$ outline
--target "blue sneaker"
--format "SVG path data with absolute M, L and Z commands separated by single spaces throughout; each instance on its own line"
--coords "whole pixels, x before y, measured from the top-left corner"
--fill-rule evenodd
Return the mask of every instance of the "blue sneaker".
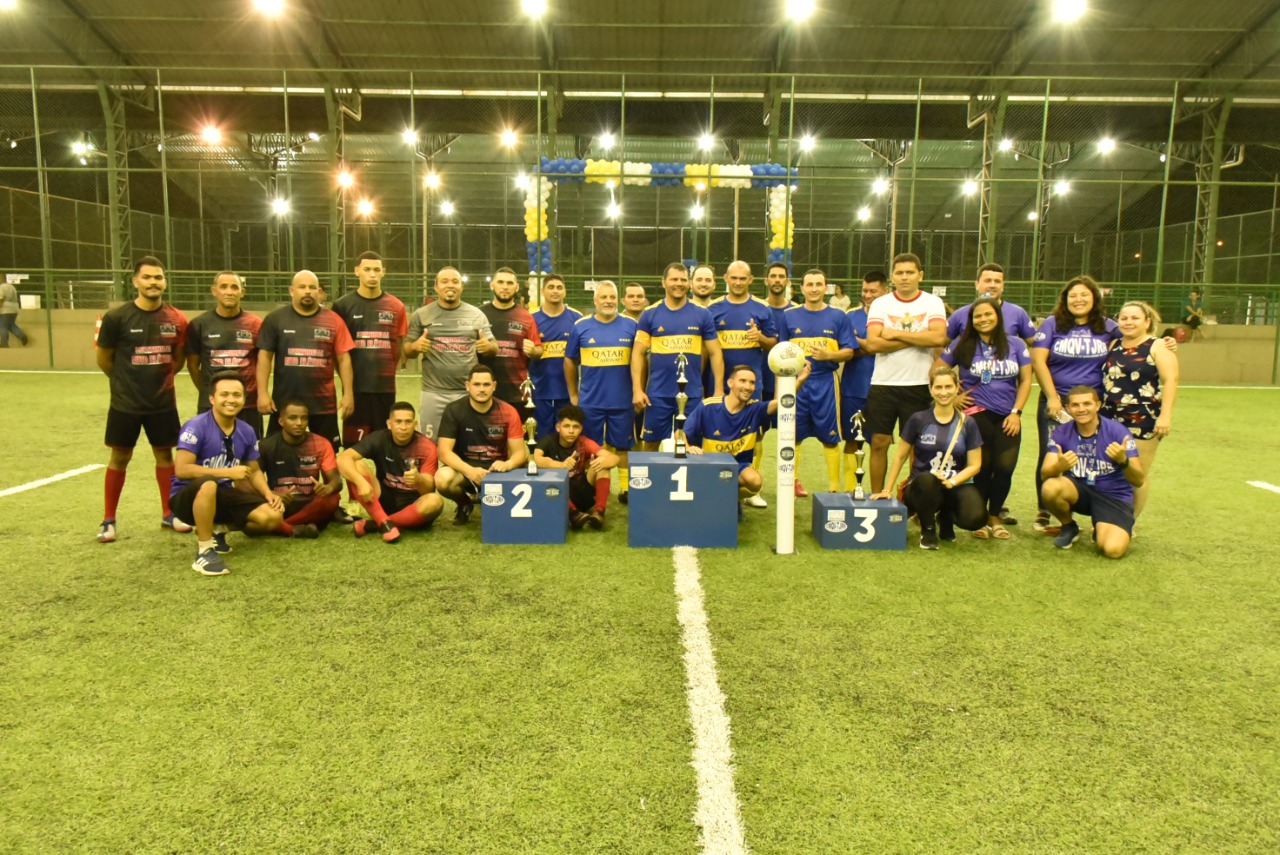
M 1053 543 L 1055 547 L 1062 549 L 1070 549 L 1080 535 L 1080 527 L 1074 520 L 1063 525 L 1062 526 L 1059 534 L 1054 538 Z
M 196 560 L 192 563 L 192 568 L 203 575 L 210 576 L 217 576 L 229 573 L 230 569 L 214 549 L 207 549 L 198 553 Z
M 193 531 L 193 527 L 181 520 L 172 513 L 162 517 L 161 526 L 179 533 L 188 533 Z
M 231 552 L 232 548 L 227 541 L 227 532 L 213 532 L 213 539 L 215 544 L 214 551 L 220 555 L 224 555 Z
M 116 521 L 113 519 L 109 519 L 102 522 L 96 538 L 98 543 L 110 543 L 116 541 Z

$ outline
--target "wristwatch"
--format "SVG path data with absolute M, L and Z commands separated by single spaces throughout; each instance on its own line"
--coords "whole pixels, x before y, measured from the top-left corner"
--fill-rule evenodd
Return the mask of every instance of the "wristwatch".
M 1022 409 L 1018 408 L 1013 408 L 1010 412 L 1011 415 L 1015 415 L 1022 416 Z

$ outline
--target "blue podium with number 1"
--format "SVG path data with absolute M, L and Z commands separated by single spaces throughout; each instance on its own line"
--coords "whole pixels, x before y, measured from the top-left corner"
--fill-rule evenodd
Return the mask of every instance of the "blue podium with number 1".
M 481 522 L 482 544 L 565 544 L 568 524 L 568 469 L 544 469 L 532 477 L 522 468 L 511 472 L 489 473 L 480 484 Z
M 733 548 L 737 546 L 738 469 L 733 456 L 723 453 L 698 454 L 676 459 L 672 453 L 637 452 L 630 455 L 628 520 L 628 542 L 630 547 L 661 547 L 690 546 L 700 548 Z

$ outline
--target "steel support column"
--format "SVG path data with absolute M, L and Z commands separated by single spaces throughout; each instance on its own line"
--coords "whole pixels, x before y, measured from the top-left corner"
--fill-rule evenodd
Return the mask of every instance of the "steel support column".
M 1193 283 L 1212 284 L 1214 277 L 1214 266 L 1216 246 L 1217 217 L 1225 137 L 1232 105 L 1232 97 L 1227 97 L 1217 106 L 1212 107 L 1203 114 L 1201 151 L 1196 165 L 1197 201 L 1191 279 Z
M 339 95 L 331 88 L 325 88 L 326 113 L 329 127 L 326 139 L 330 164 L 332 168 L 331 180 L 335 181 L 335 194 L 329 210 L 329 240 L 328 264 L 331 282 L 330 292 L 335 295 L 341 295 L 343 269 L 346 250 L 345 215 L 346 189 L 336 182 L 336 178 L 344 168 L 344 112 L 339 102 Z
M 107 165 L 109 237 L 113 292 L 118 298 L 125 295 L 123 272 L 132 268 L 133 252 L 129 220 L 131 207 L 126 126 L 125 102 L 105 82 L 98 82 L 97 88 L 104 118 Z

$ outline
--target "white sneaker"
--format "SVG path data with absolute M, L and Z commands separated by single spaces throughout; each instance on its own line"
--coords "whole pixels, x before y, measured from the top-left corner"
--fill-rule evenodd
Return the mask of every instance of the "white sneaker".
M 761 495 L 758 494 L 748 497 L 744 500 L 744 504 L 749 507 L 762 509 L 769 507 L 767 502 Z

